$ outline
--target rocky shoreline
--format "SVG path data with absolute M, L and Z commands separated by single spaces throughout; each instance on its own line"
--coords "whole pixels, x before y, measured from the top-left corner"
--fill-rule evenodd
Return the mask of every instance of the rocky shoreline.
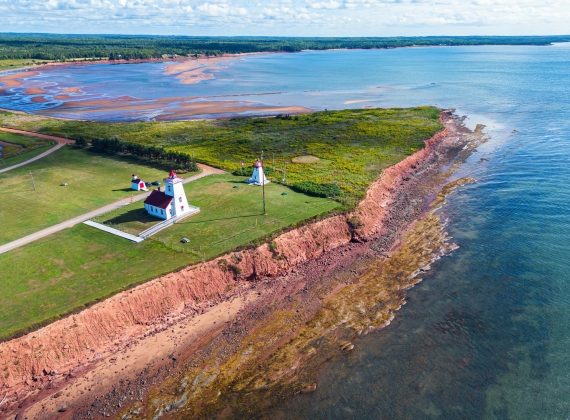
M 235 253 L 164 276 L 21 338 L 0 344 L 0 365 L 8 375 L 0 383 L 0 398 L 7 395 L 0 408 L 0 418 L 41 418 L 92 418 L 118 416 L 151 417 L 171 411 L 182 410 L 188 405 L 189 397 L 181 383 L 195 372 L 193 386 L 205 391 L 211 386 L 249 389 L 261 376 L 268 378 L 274 396 L 290 395 L 293 389 L 307 393 L 315 389 L 309 372 L 319 364 L 317 356 L 283 350 L 340 293 L 366 282 L 365 278 L 384 269 L 404 241 L 406 230 L 425 210 L 425 200 L 450 174 L 441 174 L 441 169 L 466 150 L 465 145 L 478 143 L 481 136 L 471 134 L 451 112 L 442 112 L 442 121 L 447 128 L 426 142 L 425 148 L 390 168 L 369 188 L 367 196 L 350 216 L 336 216 L 287 233 L 276 239 L 274 250 L 266 244 L 256 249 Z M 405 289 L 422 278 L 421 271 L 414 269 L 409 285 L 397 285 L 377 312 L 376 322 L 353 321 L 350 333 L 331 329 L 328 348 L 319 348 L 319 354 L 329 354 L 339 341 L 343 351 L 354 348 L 346 341 L 354 335 L 387 325 L 405 297 Z M 219 402 L 183 412 L 186 419 L 227 410 L 230 416 L 241 415 L 239 397 L 233 396 L 234 404 L 223 398 L 211 398 Z M 272 359 L 279 351 L 290 366 L 305 366 L 304 373 L 283 373 Z M 221 381 L 221 370 L 230 379 L 232 371 L 243 379 L 249 377 L 247 384 Z M 434 233 L 443 245 L 447 235 L 431 220 Z M 444 246 L 424 256 L 423 264 L 445 252 Z M 209 380 L 201 374 L 212 370 L 218 372 Z M 236 364 L 235 356 L 246 351 L 246 355 Z M 255 416 L 254 403 L 248 413 Z M 216 358 L 216 367 L 212 368 L 212 357 Z M 252 344 L 255 335 L 260 346 Z M 248 339 L 252 349 L 246 349 Z

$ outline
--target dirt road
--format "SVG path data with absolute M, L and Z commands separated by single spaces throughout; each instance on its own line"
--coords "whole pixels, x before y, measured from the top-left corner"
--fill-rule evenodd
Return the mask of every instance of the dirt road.
M 48 139 L 57 141 L 58 144 L 50 149 L 28 160 L 13 166 L 7 167 L 9 168 L 0 169 L 0 173 L 6 172 L 26 165 L 30 163 L 40 159 L 54 152 L 62 147 L 68 143 L 74 143 L 75 141 L 59 137 L 24 131 L 0 127 L 0 131 L 3 131 L 17 134 L 21 134 L 36 137 Z

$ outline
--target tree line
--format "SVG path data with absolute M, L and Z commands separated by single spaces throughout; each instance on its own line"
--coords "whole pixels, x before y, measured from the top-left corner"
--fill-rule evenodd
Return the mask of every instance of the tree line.
M 174 165 L 173 169 L 183 169 L 189 171 L 198 171 L 199 169 L 195 160 L 190 156 L 184 153 L 167 150 L 159 146 L 150 146 L 134 143 L 124 142 L 115 137 L 109 138 L 96 138 L 91 141 L 92 146 L 100 151 L 112 154 L 118 154 L 135 156 L 146 160 L 167 165 Z M 76 140 L 76 145 L 82 146 L 87 143 L 83 138 Z
M 393 37 L 343 37 L 339 38 L 289 37 L 204 37 L 166 36 L 89 35 L 28 34 L 0 34 L 0 59 L 68 60 L 81 58 L 90 59 L 108 58 L 112 60 L 119 59 L 140 59 L 161 58 L 165 55 L 170 56 L 194 56 L 198 55 L 215 56 L 219 55 L 260 52 L 294 52 L 304 50 L 347 49 L 380 49 L 417 46 L 456 46 L 479 45 L 548 45 L 554 42 L 563 42 L 570 41 L 570 36 L 475 36 Z

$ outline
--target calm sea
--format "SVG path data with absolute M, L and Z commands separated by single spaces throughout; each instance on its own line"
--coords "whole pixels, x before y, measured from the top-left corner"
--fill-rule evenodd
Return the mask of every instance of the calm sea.
M 453 194 L 443 212 L 449 219 L 449 231 L 460 248 L 434 265 L 431 276 L 410 291 L 408 301 L 390 326 L 356 341 L 355 351 L 326 363 L 318 373 L 316 393 L 297 396 L 276 409 L 288 418 L 305 419 L 570 419 L 570 43 L 546 47 L 518 47 L 416 48 L 376 51 L 337 51 L 251 56 L 216 73 L 216 79 L 195 85 L 183 85 L 162 74 L 162 64 L 142 64 L 134 66 L 98 66 L 56 70 L 44 76 L 54 83 L 83 87 L 89 94 L 154 98 L 178 96 L 249 95 L 240 98 L 271 104 L 301 105 L 329 109 L 371 106 L 411 106 L 427 104 L 456 108 L 459 115 L 468 115 L 467 125 L 484 124 L 491 139 L 464 165 L 460 175 L 471 175 L 478 181 Z M 15 104 L 26 100 L 3 97 Z

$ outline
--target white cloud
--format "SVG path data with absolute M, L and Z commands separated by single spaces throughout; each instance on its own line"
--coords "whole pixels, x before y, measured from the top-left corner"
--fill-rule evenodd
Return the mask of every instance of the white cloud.
M 567 24 L 570 19 L 570 0 L 548 2 L 541 0 L 257 0 L 253 1 L 243 0 L 0 0 L 2 31 L 32 32 L 107 33 L 149 33 L 195 35 L 283 35 L 362 36 L 464 34 L 531 34 L 568 33 Z
M 337 1 L 333 0 L 329 0 L 325 2 L 315 2 L 307 1 L 308 4 L 309 2 L 310 7 L 316 9 L 337 9 L 339 8 L 343 5 Z
M 197 10 L 208 16 L 226 16 L 230 15 L 235 16 L 243 16 L 247 15 L 248 11 L 245 7 L 238 7 L 223 3 L 205 3 L 197 6 Z

